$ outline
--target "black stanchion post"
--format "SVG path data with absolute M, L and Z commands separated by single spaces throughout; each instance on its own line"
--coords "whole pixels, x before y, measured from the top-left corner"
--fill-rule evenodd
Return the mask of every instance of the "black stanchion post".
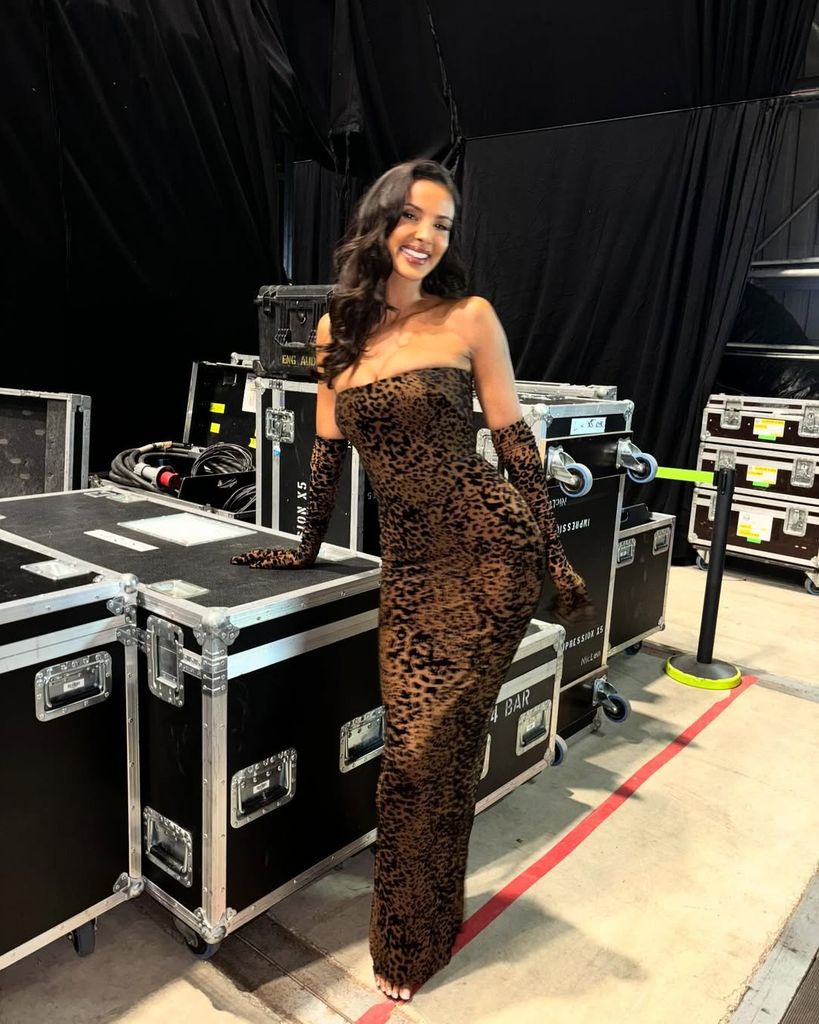
M 720 468 L 716 475 L 716 506 L 710 553 L 697 656 L 697 662 L 709 665 L 712 661 L 723 574 L 731 508 L 735 484 L 735 470 L 731 468 Z
M 735 480 L 735 469 L 721 468 L 716 474 L 716 506 L 697 656 L 681 654 L 668 659 L 665 668 L 667 674 L 677 681 L 696 687 L 721 690 L 737 686 L 742 678 L 737 667 L 724 662 L 712 660 L 716 628 Z

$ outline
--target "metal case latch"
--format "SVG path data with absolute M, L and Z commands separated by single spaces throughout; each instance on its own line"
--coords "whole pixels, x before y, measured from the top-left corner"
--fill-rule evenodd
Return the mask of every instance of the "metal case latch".
M 726 399 L 725 404 L 720 417 L 720 426 L 724 429 L 739 429 L 741 425 L 742 403 L 734 399 Z
M 236 773 L 231 780 L 231 826 L 237 829 L 293 800 L 296 789 L 296 774 L 297 752 L 291 748 L 248 767 Z
M 293 410 L 276 408 L 267 410 L 265 414 L 265 439 L 280 444 L 293 444 L 295 435 L 295 416 Z
M 817 465 L 816 460 L 808 457 L 795 457 L 791 474 L 791 482 L 793 486 L 803 488 L 812 488 L 814 483 Z
M 88 707 L 104 700 L 110 696 L 112 681 L 112 659 L 108 652 L 98 652 L 93 654 L 47 667 L 38 671 L 35 677 L 35 700 L 36 716 L 42 723 Z
M 819 436 L 819 403 L 806 403 L 798 430 L 799 436 L 815 438 Z
M 794 507 L 787 510 L 785 522 L 783 528 L 783 533 L 790 536 L 804 537 L 807 531 L 808 511 L 806 508 Z
M 143 810 L 143 830 L 145 854 L 149 860 L 186 887 L 191 887 L 193 879 L 193 846 L 191 833 L 153 809 L 147 806 Z
M 617 567 L 628 565 L 634 562 L 636 547 L 636 537 L 628 537 L 618 541 L 617 554 Z
M 667 552 L 670 546 L 671 532 L 671 527 L 667 526 L 659 529 L 655 532 L 652 543 L 652 552 L 654 556 Z
M 158 698 L 177 707 L 184 706 L 184 683 L 182 666 L 183 646 L 183 633 L 180 626 L 154 616 L 149 616 L 147 621 L 146 638 L 147 645 L 149 690 Z
M 737 453 L 734 449 L 728 448 L 720 448 L 717 452 L 715 470 L 718 471 L 721 469 L 736 469 L 736 464 Z
M 350 771 L 380 755 L 383 749 L 385 728 L 384 707 L 381 706 L 342 725 L 341 729 L 339 766 L 342 773 Z
M 708 521 L 715 521 L 717 498 L 716 493 L 712 493 L 710 497 L 710 501 L 708 515 Z
M 518 721 L 516 744 L 516 754 L 520 755 L 531 749 L 535 745 L 544 742 L 548 739 L 552 700 L 546 700 L 522 713 Z

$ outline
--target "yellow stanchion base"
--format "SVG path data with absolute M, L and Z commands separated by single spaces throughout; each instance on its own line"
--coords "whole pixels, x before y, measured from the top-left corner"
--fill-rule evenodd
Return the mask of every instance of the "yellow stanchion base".
M 726 690 L 734 688 L 741 682 L 741 673 L 737 667 L 723 662 L 715 661 L 707 663 L 698 662 L 695 656 L 682 654 L 669 658 L 665 665 L 665 671 L 668 676 L 676 681 L 689 686 L 712 690 Z

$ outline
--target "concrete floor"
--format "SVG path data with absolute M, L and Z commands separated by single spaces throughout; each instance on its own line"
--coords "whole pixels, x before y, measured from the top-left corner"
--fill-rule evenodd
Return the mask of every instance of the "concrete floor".
M 366 938 L 372 859 L 367 850 L 226 940 L 214 962 L 193 960 L 162 910 L 145 897 L 116 909 L 100 921 L 96 954 L 79 961 L 64 939 L 0 973 L 1 1024 L 68 1024 L 279 1021 L 304 1023 L 411 1021 L 421 1024 L 527 1024 L 570 1015 L 574 1024 L 718 1024 L 729 1019 L 814 875 L 819 857 L 819 761 L 816 738 L 819 727 L 819 599 L 807 596 L 797 575 L 766 577 L 746 563 L 732 563 L 726 573 L 716 654 L 766 674 L 730 703 L 686 745 L 674 740 L 726 696 L 674 684 L 662 674 L 661 652 L 652 648 L 614 660 L 610 679 L 633 702 L 634 714 L 622 727 L 609 726 L 571 746 L 565 766 L 544 773 L 477 819 L 470 854 L 468 913 L 474 912 L 568 837 L 630 778 L 629 796 L 606 817 L 549 871 L 535 870 L 536 881 L 455 956 L 450 966 L 400 1010 L 380 1001 L 372 985 Z M 693 568 L 673 569 L 663 644 L 693 649 L 706 575 Z M 675 755 L 653 773 L 636 774 L 665 751 Z

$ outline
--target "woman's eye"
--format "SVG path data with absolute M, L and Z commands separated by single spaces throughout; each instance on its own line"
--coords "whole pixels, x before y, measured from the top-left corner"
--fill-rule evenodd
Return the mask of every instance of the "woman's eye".
M 402 212 L 405 218 L 412 219 L 416 219 L 414 214 L 410 211 L 406 210 Z
M 440 223 L 435 226 L 439 229 L 448 232 L 450 229 L 450 225 Z

